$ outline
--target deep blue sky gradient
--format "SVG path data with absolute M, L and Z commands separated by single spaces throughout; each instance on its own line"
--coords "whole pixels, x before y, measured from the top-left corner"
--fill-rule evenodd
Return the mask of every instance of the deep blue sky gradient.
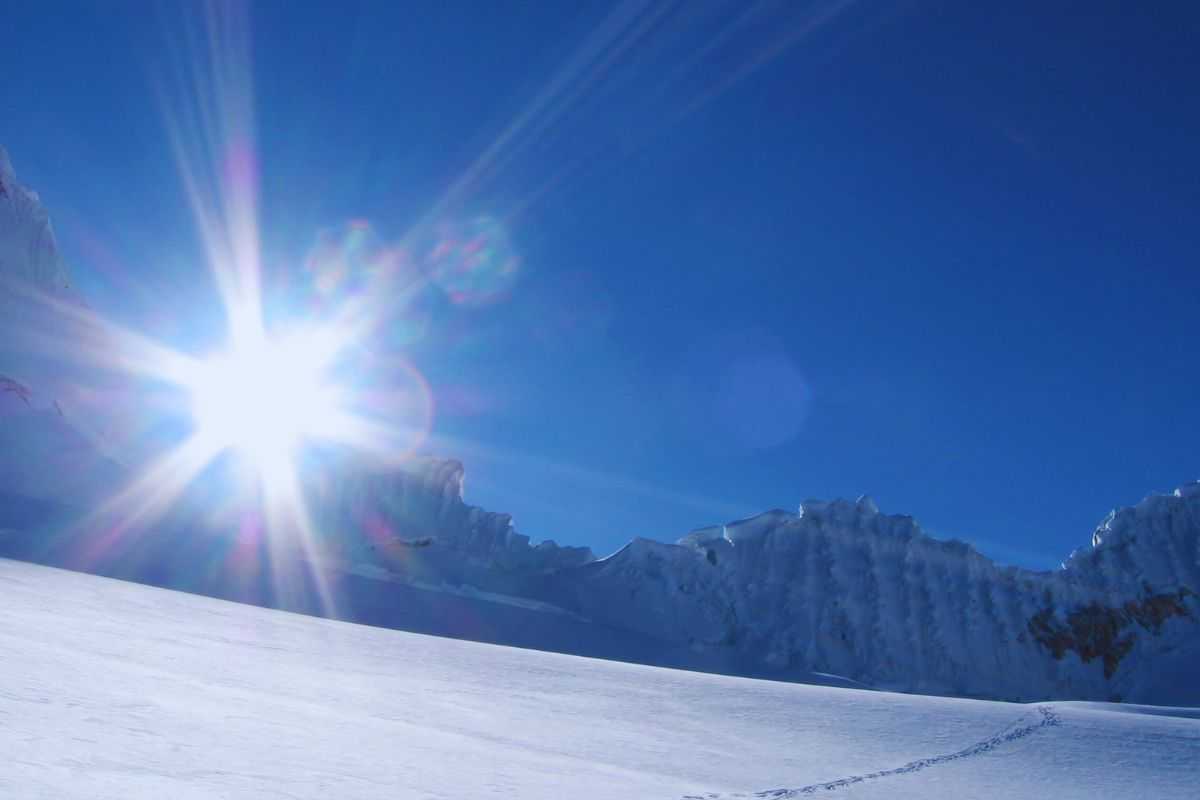
M 479 309 L 437 304 L 427 333 L 409 351 L 439 399 L 434 431 L 467 463 L 469 501 L 513 513 L 523 533 L 610 551 L 635 534 L 670 540 L 692 528 L 815 497 L 872 495 L 884 511 L 913 514 L 935 535 L 965 538 L 1000 560 L 1047 568 L 1083 543 L 1107 510 L 1200 476 L 1200 100 L 1200 12 L 1192 3 L 853 3 L 805 33 L 814 5 L 781 2 L 741 21 L 742 4 L 647 5 L 644 35 L 622 50 L 591 53 L 615 7 L 599 3 L 262 3 L 251 8 L 264 245 L 273 264 L 300 263 L 319 229 L 365 218 L 383 238 L 400 238 L 491 144 L 505 142 L 499 167 L 457 195 L 448 213 L 501 217 L 523 268 L 507 299 Z M 0 62 L 0 136 L 23 180 L 42 193 L 73 271 L 99 310 L 152 334 L 177 339 L 202 329 L 216 301 L 163 123 L 184 22 L 163 4 L 58 2 L 6 7 Z

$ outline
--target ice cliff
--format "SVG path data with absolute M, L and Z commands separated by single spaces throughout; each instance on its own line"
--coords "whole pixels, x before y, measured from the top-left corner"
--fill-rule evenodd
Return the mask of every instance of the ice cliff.
M 388 467 L 357 461 L 321 471 L 308 490 L 321 530 L 330 533 L 326 545 L 345 565 L 375 567 L 395 576 L 438 581 L 471 579 L 477 583 L 493 583 L 507 574 L 548 571 L 585 563 L 595 558 L 587 547 L 560 547 L 551 540 L 533 546 L 529 537 L 516 532 L 509 515 L 487 511 L 463 502 L 464 467 L 458 461 L 419 457 Z
M 638 540 L 607 559 L 577 571 L 584 588 L 574 594 L 580 613 L 703 649 L 722 648 L 738 651 L 746 664 L 785 674 L 793 670 L 835 673 L 870 685 L 904 690 L 1021 699 L 1053 697 L 1154 700 L 1173 691 L 1154 679 L 1159 659 L 1173 658 L 1200 643 L 1200 484 L 1189 484 L 1171 495 L 1150 497 L 1136 507 L 1115 512 L 1096 531 L 1091 549 L 1076 552 L 1061 570 L 1047 573 L 997 565 L 966 544 L 927 537 L 911 517 L 881 514 L 869 500 L 804 503 L 796 513 L 777 511 L 689 534 L 674 545 Z
M 98 343 L 82 341 L 76 313 L 87 307 L 72 287 L 47 214 L 37 193 L 20 184 L 6 150 L 0 146 L 0 492 L 70 503 L 85 502 L 104 488 L 121 469 L 97 450 L 92 432 L 103 415 L 85 409 L 81 399 L 97 395 L 62 356 Z
M 1160 701 L 1179 694 L 1162 675 L 1185 668 L 1200 641 L 1200 483 L 1111 514 L 1097 529 L 1090 547 L 1072 554 L 1060 570 L 1041 572 L 996 564 L 965 543 L 929 538 L 911 517 L 881 513 L 870 499 L 804 502 L 796 512 L 774 510 L 751 518 L 695 531 L 673 544 L 638 538 L 608 558 L 593 560 L 590 551 L 546 543 L 535 547 L 513 529 L 510 518 L 464 504 L 462 496 L 463 468 L 459 462 L 419 459 L 394 472 L 355 477 L 353 471 L 339 475 L 316 500 L 326 528 L 342 543 L 345 564 L 369 565 L 401 580 L 457 583 L 529 597 L 612 628 L 624 629 L 734 665 L 743 672 L 782 678 L 827 672 L 880 688 L 1025 700 L 1050 697 Z
M 37 194 L 19 183 L 7 151 L 0 145 L 0 247 L 0 276 L 9 281 L 19 281 L 43 289 L 67 288 L 68 283 L 67 272 L 60 257 L 48 215 Z

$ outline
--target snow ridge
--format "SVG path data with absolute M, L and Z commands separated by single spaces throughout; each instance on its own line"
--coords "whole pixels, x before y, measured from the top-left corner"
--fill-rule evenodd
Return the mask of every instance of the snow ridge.
M 674 545 L 638 540 L 606 560 L 574 572 L 587 589 L 576 594 L 580 614 L 702 650 L 734 650 L 744 665 L 781 677 L 804 670 L 835 674 L 871 685 L 902 690 L 1023 700 L 1052 696 L 1130 700 L 1164 689 L 1149 679 L 1158 657 L 1200 639 L 1198 543 L 1200 536 L 1200 494 L 1192 486 L 1115 513 L 1100 528 L 1091 551 L 1074 555 L 1063 570 L 1047 573 L 997 565 L 965 543 L 928 538 L 911 517 L 881 514 L 870 500 L 805 501 L 797 513 L 776 511 L 691 533 Z
M 0 277 L 23 282 L 39 289 L 65 289 L 69 283 L 66 269 L 60 256 L 48 215 L 37 193 L 23 186 L 19 183 L 6 150 L 0 145 Z
M 331 535 L 329 545 L 338 550 L 338 558 L 347 564 L 380 568 L 394 575 L 427 580 L 430 569 L 455 569 L 471 573 L 475 581 L 487 583 L 486 571 L 543 571 L 583 564 L 595 558 L 588 548 L 561 547 L 551 540 L 532 546 L 529 537 L 516 532 L 509 514 L 491 512 L 466 504 L 463 499 L 464 469 L 459 461 L 419 457 L 390 468 L 361 462 L 339 464 L 314 482 L 312 494 L 321 529 L 331 532 L 356 531 L 358 536 Z

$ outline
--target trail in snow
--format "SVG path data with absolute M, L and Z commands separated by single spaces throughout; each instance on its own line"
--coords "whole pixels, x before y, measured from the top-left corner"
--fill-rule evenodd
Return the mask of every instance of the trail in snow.
M 981 755 L 1008 743 L 1027 737 L 1044 728 L 1058 726 L 1062 722 L 1050 706 L 1038 706 L 1040 719 L 1035 723 L 1009 728 L 987 739 L 955 752 L 916 760 L 899 767 L 795 788 L 782 788 L 749 793 L 726 794 L 714 793 L 703 795 L 686 795 L 682 800 L 736 800 L 740 798 L 761 798 L 765 800 L 781 800 L 824 791 L 831 791 L 860 783 L 898 775 L 918 772 L 930 767 L 965 758 Z

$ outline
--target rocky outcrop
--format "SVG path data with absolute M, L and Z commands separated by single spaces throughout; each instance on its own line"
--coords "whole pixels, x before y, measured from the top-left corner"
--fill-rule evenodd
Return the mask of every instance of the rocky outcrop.
M 1192 617 L 1185 600 L 1196 594 L 1186 587 L 1172 593 L 1154 593 L 1147 584 L 1144 596 L 1115 607 L 1093 602 L 1070 611 L 1061 620 L 1052 605 L 1042 609 L 1029 622 L 1029 630 L 1037 642 L 1047 648 L 1055 659 L 1062 660 L 1068 651 L 1073 651 L 1085 664 L 1097 658 L 1103 662 L 1105 678 L 1112 678 L 1122 660 L 1136 643 L 1136 631 L 1130 629 L 1135 626 L 1154 635 L 1160 634 L 1165 621 L 1173 617 Z

